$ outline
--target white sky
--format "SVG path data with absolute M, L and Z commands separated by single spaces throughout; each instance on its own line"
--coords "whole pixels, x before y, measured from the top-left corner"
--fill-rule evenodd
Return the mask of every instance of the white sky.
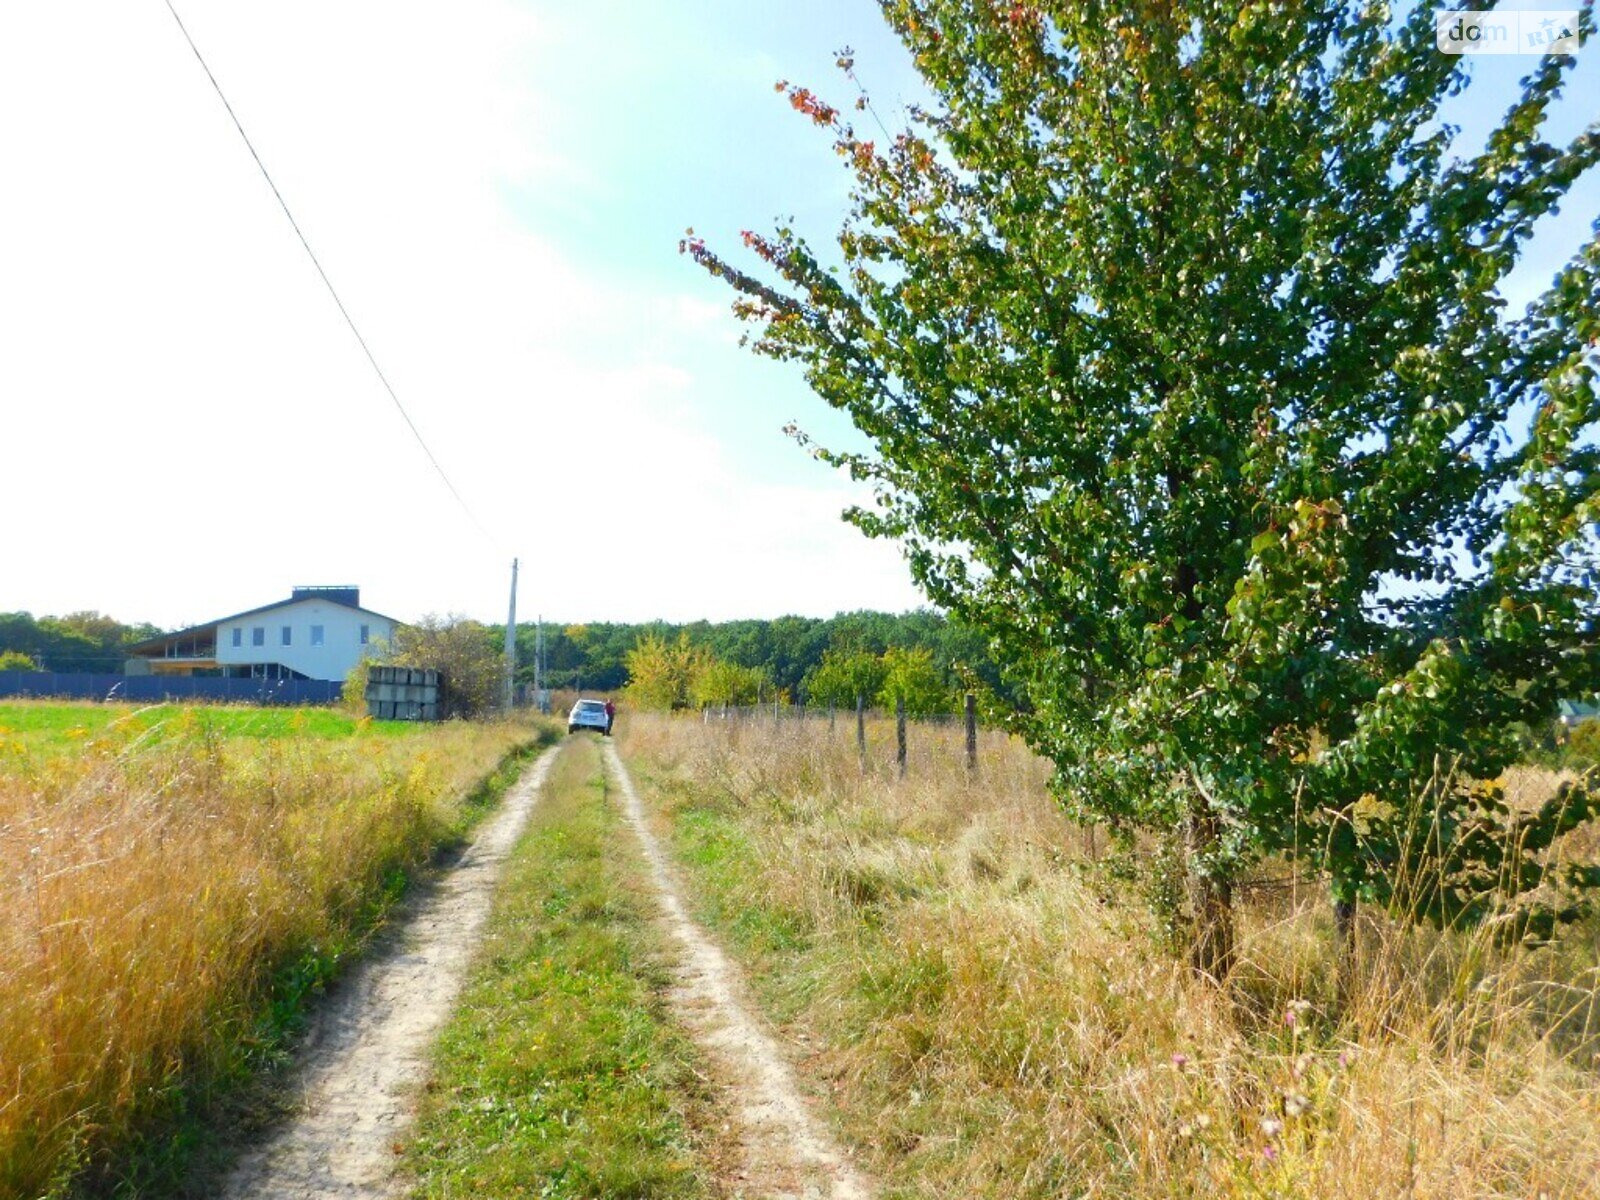
M 896 548 L 868 541 L 837 517 L 857 493 L 782 437 L 783 422 L 819 407 L 790 372 L 741 351 L 726 297 L 675 248 L 684 225 L 725 211 L 714 157 L 696 167 L 706 204 L 683 204 L 692 176 L 667 191 L 681 211 L 663 212 L 636 144 L 651 133 L 630 59 L 671 52 L 616 5 L 599 5 L 574 22 L 561 4 L 327 2 L 226 3 L 180 0 L 179 9 L 323 263 L 425 438 L 494 539 L 483 536 L 445 491 L 376 381 L 161 0 L 5 4 L 0 32 L 0 509 L 6 518 L 0 608 L 46 613 L 88 608 L 171 626 L 274 600 L 296 583 L 359 583 L 368 605 L 404 618 L 444 610 L 503 620 L 510 557 L 524 560 L 519 611 L 575 619 L 718 618 L 917 604 Z M 785 139 L 799 123 L 770 92 L 780 70 L 831 75 L 830 46 L 784 64 L 781 45 L 708 64 Z M 801 177 L 744 197 L 744 224 L 759 224 L 811 186 Z M 688 76 L 674 86 L 693 95 L 670 137 L 717 140 L 722 130 L 698 127 L 711 86 Z
M 675 252 L 690 223 L 724 247 L 783 212 L 820 242 L 838 227 L 848 183 L 826 141 L 771 93 L 776 78 L 797 79 L 843 99 L 833 50 L 853 44 L 861 72 L 889 113 L 917 84 L 871 0 L 590 0 L 582 5 L 546 0 L 179 0 L 179 9 L 406 407 L 491 536 L 479 532 L 445 491 L 376 381 L 161 0 L 6 0 L 0 21 L 0 611 L 87 609 L 174 627 L 269 602 L 299 583 L 359 583 L 365 604 L 403 619 L 446 610 L 502 620 L 510 557 L 524 560 L 519 615 L 575 620 L 768 616 L 919 604 L 896 548 L 865 539 L 837 515 L 864 494 L 797 451 L 779 430 L 791 418 L 835 444 L 849 429 L 788 370 L 740 350 L 726 291 Z M 1595 208 L 1595 187 L 1560 217 L 1560 240 L 1572 245 Z M 1594 63 L 1585 61 L 1576 107 L 1600 110 Z

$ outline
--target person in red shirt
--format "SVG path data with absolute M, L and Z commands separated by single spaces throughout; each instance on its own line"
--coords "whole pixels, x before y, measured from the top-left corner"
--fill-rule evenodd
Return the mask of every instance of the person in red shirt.
M 605 733 L 606 737 L 611 735 L 616 712 L 616 706 L 613 700 L 608 697 L 604 707 L 606 719 Z

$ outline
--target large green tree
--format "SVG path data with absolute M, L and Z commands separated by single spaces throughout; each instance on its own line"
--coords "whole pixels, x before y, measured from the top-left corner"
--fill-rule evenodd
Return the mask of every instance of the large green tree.
M 627 677 L 626 696 L 631 703 L 642 709 L 673 710 L 689 707 L 693 702 L 693 686 L 697 677 L 713 660 L 706 649 L 693 643 L 685 630 L 673 643 L 653 634 L 644 634 L 626 655 Z
M 1063 800 L 1102 819 L 1186 834 L 1199 968 L 1221 974 L 1231 962 L 1231 878 L 1267 850 L 1303 855 L 1329 871 L 1341 909 L 1366 896 L 1452 922 L 1512 916 L 1505 900 L 1540 880 L 1539 850 L 1593 808 L 1583 788 L 1514 818 L 1475 779 L 1493 778 L 1513 755 L 1512 723 L 1546 718 L 1558 698 L 1600 688 L 1596 642 L 1597 340 L 1600 336 L 1600 237 L 1583 245 L 1524 311 L 1508 307 L 1504 286 L 1537 223 L 1600 157 L 1600 127 L 1554 144 L 1543 133 L 1573 59 L 1539 58 L 1484 145 L 1459 151 L 1441 109 L 1471 83 L 1466 61 L 1436 50 L 1432 7 L 1308 0 L 1153 0 L 1117 3 L 882 0 L 884 15 L 909 49 L 934 101 L 878 142 L 811 90 L 779 84 L 791 105 L 831 135 L 855 182 L 837 256 L 820 254 L 793 228 L 744 232 L 748 271 L 691 233 L 682 249 L 735 288 L 761 353 L 802 363 L 811 386 L 871 439 L 868 453 L 813 451 L 876 487 L 877 505 L 850 515 L 869 534 L 903 540 L 916 578 L 934 601 L 990 637 L 1032 705 L 1017 727 L 1056 763 Z

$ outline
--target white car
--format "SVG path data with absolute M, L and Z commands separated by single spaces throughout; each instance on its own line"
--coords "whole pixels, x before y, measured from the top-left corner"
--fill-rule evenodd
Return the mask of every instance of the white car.
M 593 729 L 605 733 L 607 724 L 605 706 L 602 701 L 590 699 L 579 699 L 570 711 L 568 721 L 569 735 L 581 729 Z

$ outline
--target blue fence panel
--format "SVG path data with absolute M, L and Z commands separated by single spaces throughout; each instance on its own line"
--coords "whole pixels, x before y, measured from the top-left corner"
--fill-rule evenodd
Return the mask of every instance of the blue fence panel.
M 339 681 L 291 680 L 180 676 L 0 671 L 0 697 L 72 698 L 105 701 L 160 702 L 195 700 L 286 706 L 333 704 L 341 699 L 342 685 Z

